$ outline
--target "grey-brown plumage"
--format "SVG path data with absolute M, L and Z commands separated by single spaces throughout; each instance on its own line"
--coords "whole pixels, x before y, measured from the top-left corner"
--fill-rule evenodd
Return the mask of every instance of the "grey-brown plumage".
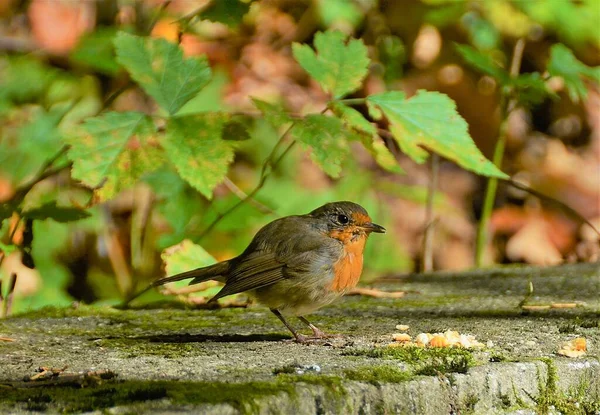
M 330 303 L 356 284 L 362 269 L 362 251 L 369 232 L 386 232 L 381 226 L 372 223 L 365 209 L 353 202 L 337 202 L 327 204 L 305 215 L 290 216 L 275 220 L 262 228 L 255 236 L 245 251 L 237 257 L 207 267 L 203 267 L 173 276 L 163 278 L 152 283 L 151 287 L 191 278 L 190 285 L 209 280 L 216 280 L 226 283 L 220 292 L 209 301 L 214 301 L 226 296 L 247 291 L 272 310 L 292 332 L 299 341 L 302 337 L 292 329 L 279 312 L 300 316 L 302 321 L 309 325 L 315 334 L 322 333 L 301 316 Z

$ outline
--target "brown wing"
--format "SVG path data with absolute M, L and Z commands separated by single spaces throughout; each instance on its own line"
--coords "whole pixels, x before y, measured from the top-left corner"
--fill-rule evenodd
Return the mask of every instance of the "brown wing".
M 275 253 L 271 252 L 257 251 L 257 252 L 241 257 L 240 261 L 233 268 L 227 278 L 226 284 L 217 295 L 216 295 L 209 301 L 215 301 L 222 297 L 258 288 L 275 283 L 284 278 L 283 269 L 286 265 L 278 260 Z
M 226 284 L 222 289 L 211 301 L 214 301 L 225 296 L 259 288 L 273 284 L 286 278 L 293 278 L 305 272 L 309 272 L 315 264 L 328 263 L 321 251 L 330 243 L 338 243 L 314 228 L 306 217 L 290 216 L 272 222 L 260 230 L 244 253 L 232 261 L 230 271 L 226 279 Z

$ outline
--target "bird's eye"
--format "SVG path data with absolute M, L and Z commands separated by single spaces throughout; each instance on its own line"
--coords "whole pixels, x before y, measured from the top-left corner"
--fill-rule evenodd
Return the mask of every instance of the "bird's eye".
M 345 215 L 341 214 L 337 216 L 338 223 L 345 224 L 349 223 L 349 218 Z

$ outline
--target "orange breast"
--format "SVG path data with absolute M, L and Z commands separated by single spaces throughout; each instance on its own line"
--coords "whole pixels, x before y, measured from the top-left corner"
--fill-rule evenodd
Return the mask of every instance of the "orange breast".
M 363 251 L 367 237 L 362 235 L 354 240 L 351 239 L 351 235 L 347 238 L 339 238 L 344 244 L 344 253 L 338 262 L 334 266 L 334 278 L 331 285 L 331 289 L 338 292 L 345 291 L 356 286 L 362 273 L 363 261 Z

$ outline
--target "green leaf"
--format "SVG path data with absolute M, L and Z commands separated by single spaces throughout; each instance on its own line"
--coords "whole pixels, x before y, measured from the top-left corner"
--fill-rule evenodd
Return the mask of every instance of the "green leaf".
M 586 77 L 600 83 L 600 66 L 592 68 L 586 65 L 577 59 L 569 48 L 561 44 L 557 44 L 551 47 L 550 57 L 547 68 L 548 72 L 553 76 L 558 76 L 563 78 L 570 97 L 573 102 L 577 102 L 581 99 L 587 98 L 587 90 L 582 78 Z
M 216 261 L 205 249 L 189 240 L 186 239 L 180 243 L 164 250 L 161 255 L 161 258 L 165 264 L 165 270 L 167 275 L 173 275 L 192 270 L 193 269 L 210 265 L 216 263 Z
M 164 39 L 154 39 L 138 37 L 124 32 L 119 32 L 114 41 L 117 54 L 117 61 L 126 68 L 136 82 L 151 96 L 155 99 L 160 106 L 173 116 L 182 106 L 196 95 L 209 81 L 211 77 L 211 70 L 205 57 L 199 58 L 184 58 L 182 50 L 175 44 L 171 43 Z
M 294 138 L 304 145 L 305 148 L 310 148 L 312 151 L 311 157 L 321 168 L 327 174 L 332 177 L 339 177 L 341 170 L 341 164 L 349 153 L 347 141 L 344 133 L 345 131 L 342 121 L 336 117 L 331 117 L 319 114 L 317 115 L 310 115 L 301 120 L 297 120 L 290 132 Z
M 501 35 L 494 25 L 486 19 L 482 18 L 475 12 L 466 12 L 460 20 L 469 35 L 470 42 L 479 50 L 489 51 L 493 49 L 498 48 L 502 39 Z M 525 36 L 526 32 L 523 34 L 514 36 Z
M 223 111 L 227 109 L 227 107 L 223 101 L 223 98 L 231 82 L 229 77 L 224 70 L 216 70 L 208 84 L 179 110 L 176 115 L 180 116 L 205 112 L 212 112 Z
M 494 61 L 490 55 L 481 52 L 467 45 L 455 44 L 456 49 L 462 57 L 469 65 L 478 70 L 493 77 L 503 85 L 507 84 L 510 79 L 509 73 Z
M 81 134 L 69 136 L 66 141 L 71 145 L 67 155 L 73 162 L 72 177 L 95 189 L 102 185 L 96 192 L 99 201 L 104 201 L 113 197 L 121 191 L 133 185 L 145 174 L 161 166 L 164 162 L 163 153 L 158 141 L 155 128 L 150 118 L 141 113 L 133 112 L 120 113 L 116 112 L 109 112 L 100 116 L 88 119 L 83 125 Z
M 246 115 L 240 114 L 238 115 L 232 115 L 230 119 L 225 123 L 223 128 L 222 137 L 224 140 L 235 141 L 243 141 L 251 139 L 249 131 L 251 130 L 254 121 L 253 117 Z
M 464 168 L 483 175 L 504 178 L 509 177 L 502 172 L 491 162 L 484 157 L 471 138 L 468 132 L 468 126 L 464 119 L 457 113 L 455 103 L 446 95 L 436 92 L 418 91 L 414 97 L 406 100 L 403 92 L 389 92 L 368 96 L 367 102 L 372 113 L 377 117 L 379 108 L 390 121 L 390 130 L 403 151 L 417 163 L 422 163 L 428 158 L 428 153 L 422 146 L 443 156 L 455 162 Z
M 401 78 L 403 73 L 403 66 L 407 59 L 407 52 L 404 44 L 399 37 L 391 35 L 386 35 L 378 38 L 377 42 L 379 58 L 384 68 L 384 80 L 388 83 Z
M 365 14 L 355 2 L 346 0 L 321 0 L 314 3 L 322 24 L 326 27 L 338 26 L 343 25 L 344 27 L 349 26 L 353 28 L 357 27 L 364 18 Z
M 364 118 L 362 114 L 353 108 L 347 106 L 338 102 L 333 102 L 330 107 L 334 113 L 343 120 L 346 126 L 350 129 L 356 131 L 358 138 L 380 166 L 386 170 L 393 173 L 402 173 L 404 172 L 393 155 L 379 137 L 376 127 Z
M 150 185 L 157 199 L 157 210 L 163 218 L 169 225 L 169 233 L 162 233 L 156 244 L 158 248 L 162 249 L 178 243 L 186 238 L 191 238 L 205 227 L 200 221 L 200 214 L 206 211 L 205 201 L 203 197 L 178 175 L 173 167 L 165 166 L 145 176 L 143 180 Z
M 7 60 L 3 65 L 7 65 L 0 74 L 0 84 L 2 92 L 5 98 L 15 103 L 19 103 L 39 101 L 52 81 L 58 76 L 59 72 L 53 67 L 43 64 L 41 61 L 30 56 L 19 56 Z
M 367 49 L 361 40 L 351 39 L 346 45 L 345 35 L 337 31 L 317 32 L 314 41 L 316 52 L 307 45 L 293 43 L 293 55 L 300 64 L 314 79 L 318 81 L 324 90 L 331 93 L 336 99 L 356 90 L 360 87 L 368 71 L 369 60 L 367 54 Z
M 292 122 L 292 118 L 279 106 L 263 101 L 253 98 L 252 100 L 254 104 L 263 114 L 268 123 L 277 128 L 281 127 L 285 124 Z
M 104 74 L 111 75 L 115 75 L 119 69 L 119 65 L 116 60 L 113 40 L 116 34 L 116 30 L 112 28 L 100 28 L 93 32 L 85 35 L 81 39 L 75 50 L 71 53 L 70 58 L 76 63 L 88 66 Z
M 339 117 L 343 120 L 346 125 L 355 130 L 370 135 L 377 135 L 377 128 L 371 123 L 357 110 L 339 102 L 331 102 L 331 110 Z
M 40 108 L 31 107 L 26 111 L 21 112 L 16 116 L 23 116 L 22 125 L 12 134 L 7 124 L 0 139 L 0 172 L 5 173 L 4 177 L 8 177 L 16 185 L 20 184 L 37 173 L 48 159 L 54 156 L 62 146 L 61 135 L 57 127 L 63 116 L 64 111 L 56 111 L 46 112 Z
M 75 221 L 89 217 L 91 215 L 82 209 L 71 207 L 65 207 L 57 206 L 56 201 L 51 201 L 37 208 L 23 212 L 23 216 L 30 219 L 41 220 L 51 219 L 60 223 L 65 223 Z
M 175 165 L 178 172 L 183 178 L 208 199 L 212 199 L 212 192 L 216 185 L 222 182 L 233 159 L 234 153 L 231 143 L 222 139 L 223 128 L 228 117 L 222 114 L 214 113 L 201 114 L 170 118 L 167 123 L 167 128 L 164 146 L 170 160 Z
M 538 72 L 522 74 L 515 78 L 510 78 L 509 85 L 513 87 L 513 93 L 518 101 L 523 105 L 528 107 L 530 106 L 539 104 L 545 100 L 549 96 L 555 95 L 546 87 L 546 82 L 543 80 Z
M 250 10 L 250 1 L 244 2 L 237 0 L 213 0 L 208 7 L 201 11 L 199 15 L 201 18 L 215 22 L 219 22 L 231 27 L 236 27 L 241 23 L 243 16 Z

